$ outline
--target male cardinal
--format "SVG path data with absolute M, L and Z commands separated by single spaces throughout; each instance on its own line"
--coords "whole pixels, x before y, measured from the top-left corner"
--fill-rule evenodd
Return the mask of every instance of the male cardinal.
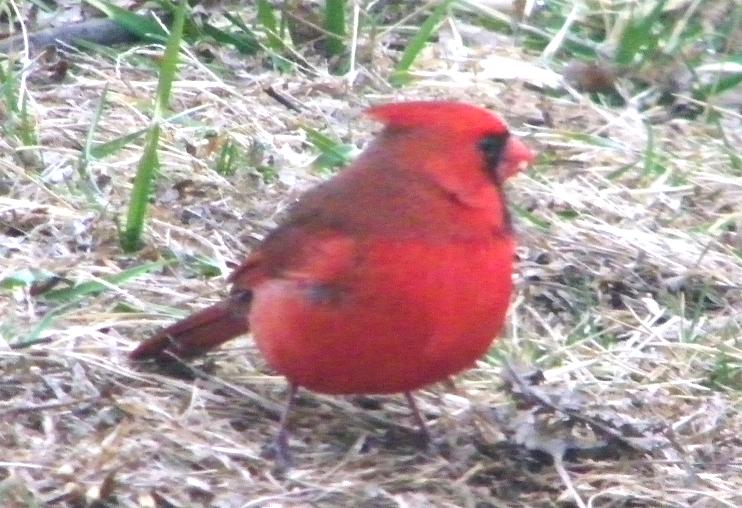
M 283 221 L 228 278 L 233 287 L 228 298 L 172 325 L 140 344 L 131 354 L 131 359 L 188 357 L 201 354 L 249 330 L 269 365 L 287 378 L 291 389 L 275 444 L 279 460 L 288 460 L 288 418 L 298 387 L 329 394 L 375 394 L 403 392 L 426 439 L 430 437 L 410 392 L 463 371 L 483 355 L 502 328 L 511 295 L 514 239 L 502 186 L 504 181 L 531 162 L 534 156 L 522 142 L 510 135 L 504 122 L 487 110 L 463 103 L 418 101 L 374 106 L 366 112 L 386 127 L 355 162 L 332 178 L 302 195 Z

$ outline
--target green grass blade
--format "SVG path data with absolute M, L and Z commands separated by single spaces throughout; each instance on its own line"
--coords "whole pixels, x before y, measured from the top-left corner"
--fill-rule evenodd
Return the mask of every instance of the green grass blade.
M 38 139 L 35 126 L 35 122 L 28 110 L 28 95 L 24 95 L 21 105 L 20 114 L 19 137 L 24 145 L 29 146 L 33 146 L 38 144 Z
M 634 63 L 636 56 L 641 52 L 648 54 L 658 43 L 658 38 L 651 32 L 655 23 L 660 17 L 667 0 L 658 0 L 650 12 L 642 18 L 636 19 L 632 17 L 625 29 L 622 35 L 616 51 L 615 62 L 620 65 L 629 65 Z
M 522 207 L 514 203 L 510 203 L 509 205 L 513 213 L 518 217 L 530 223 L 534 226 L 543 231 L 549 231 L 551 228 L 551 223 L 548 221 L 539 217 L 533 213 Z
M 720 119 L 716 118 L 715 123 L 718 130 L 719 136 L 723 143 L 729 160 L 732 173 L 738 176 L 742 176 L 742 158 L 739 151 L 730 140 L 725 131 Z
M 106 82 L 95 109 L 91 123 L 86 136 L 85 142 L 78 165 L 78 175 L 80 178 L 80 184 L 89 202 L 94 205 L 98 203 L 96 196 L 100 196 L 100 191 L 88 171 L 88 165 L 92 158 L 91 153 L 94 135 L 100 122 L 110 83 Z
M 63 305 L 47 312 L 39 322 L 34 327 L 29 334 L 24 340 L 15 342 L 11 344 L 11 347 L 15 349 L 20 349 L 32 346 L 36 344 L 45 342 L 45 340 L 40 338 L 41 335 L 44 331 L 52 326 L 57 317 L 72 307 L 72 305 Z
M 269 48 L 278 53 L 282 52 L 284 48 L 284 42 L 279 36 L 279 26 L 274 11 L 274 7 L 266 0 L 259 0 L 257 3 L 258 10 L 257 14 L 259 23 L 262 25 L 265 31 L 267 40 L 266 44 Z
M 94 134 L 102 116 L 103 109 L 109 88 L 109 83 L 107 82 L 104 86 L 99 99 L 89 128 L 87 133 L 79 170 L 81 173 L 85 173 L 87 165 L 90 159 L 94 144 L 93 142 Z
M 144 136 L 148 132 L 149 128 L 145 128 L 119 137 L 107 142 L 94 145 L 89 152 L 89 157 L 96 159 L 101 159 L 118 152 L 130 143 Z
M 352 160 L 353 146 L 344 144 L 314 129 L 307 127 L 302 127 L 307 135 L 307 139 L 316 149 L 320 151 L 320 155 L 314 164 L 323 169 L 331 169 L 346 165 Z
M 115 286 L 119 286 L 147 274 L 160 270 L 170 262 L 164 261 L 158 261 L 154 262 L 146 263 L 124 270 L 117 274 L 102 278 L 103 282 L 95 281 L 89 281 L 67 288 L 63 288 L 51 290 L 42 295 L 45 300 L 68 304 L 77 302 L 83 298 L 97 295 L 108 290 Z
M 186 9 L 186 0 L 182 0 L 177 10 L 170 36 L 168 40 L 165 52 L 163 56 L 158 84 L 154 117 L 159 122 L 163 115 L 164 110 L 168 107 L 172 86 L 177 70 L 178 59 L 183 33 Z
M 329 35 L 326 44 L 326 48 L 328 55 L 333 56 L 342 54 L 345 50 L 346 24 L 346 0 L 326 0 L 325 5 L 325 28 L 331 35 Z
M 251 36 L 257 41 L 257 38 L 252 30 L 245 23 L 239 15 L 233 13 L 225 12 L 223 14 L 225 18 L 231 22 L 235 26 Z
M 53 275 L 49 272 L 33 268 L 23 268 L 10 273 L 0 280 L 0 289 L 11 289 L 19 287 L 30 288 L 32 285 L 41 283 Z
M 227 139 L 223 145 L 216 160 L 215 171 L 219 174 L 225 176 L 231 176 L 235 174 L 239 165 L 240 158 L 239 150 L 236 144 L 231 139 Z
M 154 176 L 159 170 L 159 158 L 157 153 L 160 129 L 160 123 L 155 123 L 148 131 L 143 153 L 138 164 L 131 196 L 127 217 L 126 227 L 121 236 L 121 245 L 125 252 L 132 252 L 138 250 L 141 246 L 141 241 L 152 182 Z
M 168 104 L 173 82 L 176 74 L 178 57 L 182 38 L 186 7 L 186 0 L 182 0 L 177 9 L 171 32 L 162 61 L 155 100 L 153 120 L 145 142 L 144 151 L 138 165 L 128 211 L 126 226 L 121 236 L 121 247 L 128 252 L 132 252 L 140 248 L 147 208 L 153 179 L 159 167 L 159 160 L 157 152 L 163 114 Z
M 65 288 L 48 291 L 42 295 L 45 300 L 61 303 L 59 306 L 48 311 L 25 338 L 21 341 L 13 342 L 10 347 L 18 349 L 32 346 L 43 341 L 40 337 L 45 330 L 52 326 L 57 317 L 72 309 L 83 298 L 97 295 L 113 288 L 111 286 L 118 286 L 147 274 L 161 269 L 171 263 L 164 261 L 148 263 L 130 268 L 115 275 L 103 278 L 104 282 L 92 281 L 83 283 L 71 288 Z
M 166 41 L 167 35 L 163 30 L 162 26 L 149 16 L 137 14 L 117 6 L 105 0 L 85 0 L 85 2 L 101 11 L 114 21 L 130 32 L 143 39 L 161 42 Z
M 94 144 L 90 149 L 89 154 L 90 158 L 100 159 L 116 153 L 131 143 L 145 136 L 150 128 L 145 128 L 118 137 L 103 143 Z M 175 114 L 161 121 L 162 124 L 173 122 L 180 118 L 191 114 L 198 109 L 203 109 L 200 107 Z
M 258 10 L 257 14 L 258 22 L 261 24 L 266 35 L 266 47 L 275 54 L 272 57 L 273 64 L 276 69 L 282 72 L 289 72 L 293 67 L 292 62 L 286 59 L 283 55 L 288 48 L 286 42 L 280 37 L 280 27 L 275 15 L 274 8 L 270 2 L 266 0 L 259 0 L 257 4 Z
M 742 83 L 742 72 L 731 72 L 724 75 L 720 74 L 713 82 L 699 86 L 694 92 L 694 97 L 699 100 L 704 101 L 712 97 L 737 87 Z M 720 62 L 720 65 L 739 68 L 742 63 L 742 54 L 731 58 L 725 62 Z
M 211 37 L 220 44 L 225 45 L 233 45 L 241 54 L 253 54 L 257 52 L 260 47 L 255 36 L 249 29 L 243 33 L 239 34 L 228 32 L 215 27 L 208 23 L 204 23 L 202 29 L 205 34 Z
M 445 0 L 439 4 L 425 21 L 410 42 L 405 50 L 390 79 L 391 83 L 396 86 L 400 86 L 410 81 L 409 70 L 431 36 L 437 29 L 448 13 L 452 0 Z

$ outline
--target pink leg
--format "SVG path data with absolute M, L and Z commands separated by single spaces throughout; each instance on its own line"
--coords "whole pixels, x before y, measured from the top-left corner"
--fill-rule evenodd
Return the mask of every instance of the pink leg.
M 404 394 L 407 401 L 412 411 L 414 418 L 427 445 L 433 444 L 432 436 L 425 421 L 420 412 L 418 408 L 414 398 L 411 392 L 405 392 Z
M 290 433 L 289 434 L 288 424 L 291 412 L 295 403 L 296 395 L 298 391 L 298 385 L 290 384 L 287 399 L 280 421 L 279 431 L 276 437 L 275 442 L 276 461 L 278 466 L 283 469 L 290 466 L 291 460 L 288 441 Z

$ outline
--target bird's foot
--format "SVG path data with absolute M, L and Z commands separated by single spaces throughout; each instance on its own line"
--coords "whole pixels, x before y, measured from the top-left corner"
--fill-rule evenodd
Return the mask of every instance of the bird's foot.
M 281 471 L 286 471 L 291 468 L 292 463 L 291 458 L 291 452 L 289 449 L 289 445 L 288 432 L 279 432 L 275 442 L 273 444 L 273 451 L 276 462 L 276 468 Z
M 286 405 L 281 416 L 279 431 L 275 440 L 269 450 L 264 453 L 266 457 L 275 459 L 275 465 L 277 470 L 282 472 L 291 468 L 292 462 L 289 447 L 289 436 L 288 421 L 295 402 L 298 386 L 291 384 L 289 388 Z

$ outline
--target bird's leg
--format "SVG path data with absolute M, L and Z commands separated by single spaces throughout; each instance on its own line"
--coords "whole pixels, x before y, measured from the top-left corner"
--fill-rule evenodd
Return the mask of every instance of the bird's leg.
M 425 441 L 426 446 L 430 446 L 434 444 L 432 436 L 424 419 L 418 408 L 414 398 L 412 392 L 406 391 L 408 392 L 404 392 L 405 397 L 412 411 L 415 420 L 420 429 L 420 433 Z
M 291 412 L 295 403 L 296 396 L 299 387 L 295 384 L 290 384 L 286 403 L 280 419 L 279 431 L 276 437 L 274 447 L 275 447 L 276 459 L 278 466 L 283 469 L 287 468 L 291 462 L 288 442 L 289 434 L 288 424 Z

